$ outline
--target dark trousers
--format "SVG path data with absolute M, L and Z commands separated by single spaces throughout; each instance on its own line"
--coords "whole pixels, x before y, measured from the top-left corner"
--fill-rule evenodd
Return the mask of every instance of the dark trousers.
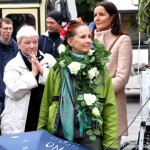
M 100 137 L 96 137 L 98 138 L 94 141 L 90 140 L 89 137 L 87 137 L 83 138 L 75 139 L 74 142 L 86 147 L 92 150 L 103 150 L 102 145 L 102 138 Z

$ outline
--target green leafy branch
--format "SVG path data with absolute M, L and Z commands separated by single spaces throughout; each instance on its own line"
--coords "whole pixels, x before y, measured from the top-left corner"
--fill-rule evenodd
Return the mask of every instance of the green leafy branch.
M 150 44 L 150 0 L 139 0 L 139 11 L 137 16 L 138 18 L 139 30 L 144 33 L 148 36 L 148 41 Z

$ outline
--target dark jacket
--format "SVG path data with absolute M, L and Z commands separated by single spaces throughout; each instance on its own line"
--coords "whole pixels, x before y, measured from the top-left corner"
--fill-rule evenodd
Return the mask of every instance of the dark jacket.
M 5 94 L 4 95 L 5 89 L 5 85 L 3 81 L 3 77 L 4 69 L 6 65 L 11 59 L 15 57 L 18 52 L 18 47 L 16 41 L 12 38 L 11 38 L 9 43 L 10 44 L 6 45 L 0 41 L 0 115 L 1 113 L 2 112 L 4 108 L 4 104 Z
M 60 44 L 62 44 L 63 40 L 64 39 L 60 38 L 60 34 L 58 33 L 48 33 L 47 35 L 45 34 L 46 35 L 41 35 L 38 42 L 39 46 L 39 51 L 40 49 L 43 53 L 47 53 L 51 54 L 54 58 L 57 58 L 59 55 L 58 50 L 57 50 Z

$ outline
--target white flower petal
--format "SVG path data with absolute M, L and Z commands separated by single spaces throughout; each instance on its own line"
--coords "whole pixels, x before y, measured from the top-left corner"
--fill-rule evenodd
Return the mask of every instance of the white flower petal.
M 89 94 L 84 93 L 84 99 L 87 105 L 93 105 L 91 104 L 95 103 L 96 99 L 96 96 L 92 94 L 89 93 Z
M 81 67 L 81 64 L 78 62 L 72 62 L 72 63 L 68 65 L 68 67 L 70 70 L 71 74 L 77 75 L 77 74 Z
M 63 44 L 61 44 L 58 48 L 59 55 L 60 54 L 63 52 L 65 52 L 66 48 L 67 47 Z
M 100 116 L 100 113 L 97 107 L 94 107 L 92 110 L 92 114 L 95 116 Z
M 99 72 L 96 67 L 93 68 L 88 71 L 89 80 L 90 78 L 91 80 L 95 77 L 98 77 L 96 76 L 100 73 Z
M 90 48 L 90 51 L 88 53 L 89 56 L 93 55 L 93 54 L 95 50 L 91 50 Z
M 65 67 L 64 61 L 66 60 L 63 60 L 58 63 L 62 66 L 60 67 Z

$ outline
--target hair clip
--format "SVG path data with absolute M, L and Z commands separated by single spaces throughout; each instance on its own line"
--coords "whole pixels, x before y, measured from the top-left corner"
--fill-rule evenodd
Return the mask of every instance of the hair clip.
M 71 19 L 70 24 L 79 23 L 83 23 L 82 18 L 80 17 L 78 18 L 74 19 L 76 20 L 72 20 Z
M 69 26 L 75 23 L 83 23 L 82 18 L 80 17 L 78 18 L 77 18 L 74 20 L 72 20 L 63 27 L 61 28 L 60 32 L 60 36 L 63 40 L 65 38 L 66 32 Z
M 70 22 L 66 24 L 64 28 L 63 26 L 60 31 L 60 36 L 63 40 L 65 38 L 66 32 L 69 26 L 70 26 Z
M 83 23 L 83 21 L 81 17 L 79 17 L 75 19 L 76 23 Z

